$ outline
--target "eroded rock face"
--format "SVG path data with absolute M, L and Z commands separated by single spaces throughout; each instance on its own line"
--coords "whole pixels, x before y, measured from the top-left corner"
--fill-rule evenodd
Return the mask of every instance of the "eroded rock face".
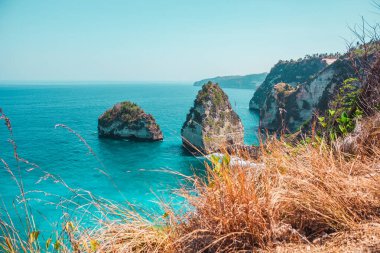
M 296 61 L 281 61 L 273 67 L 263 83 L 256 91 L 250 102 L 250 109 L 256 110 L 260 110 L 260 124 L 261 128 L 271 131 L 277 131 L 284 130 L 292 132 L 299 130 L 300 127 L 308 125 L 314 114 L 320 112 L 327 110 L 329 103 L 342 85 L 344 80 L 355 75 L 350 62 L 346 55 L 341 56 L 337 55 L 317 55 L 303 58 Z
M 274 86 L 279 83 L 283 82 L 295 87 L 299 84 L 303 83 L 313 78 L 322 70 L 329 64 L 324 58 L 317 56 L 319 57 L 312 57 L 296 60 L 298 61 L 280 61 L 272 68 L 270 72 L 266 77 L 265 81 L 259 86 L 249 104 L 250 109 L 255 110 L 261 110 L 264 106 L 267 97 L 271 92 Z
M 312 117 L 314 113 L 324 111 L 328 108 L 328 104 L 336 92 L 338 88 L 342 85 L 344 80 L 353 76 L 353 71 L 348 60 L 340 59 L 331 64 L 320 72 L 313 78 L 295 87 L 293 85 L 281 83 L 275 85 L 267 96 L 265 101 L 260 110 L 261 123 L 261 127 L 272 131 L 276 131 L 285 128 L 292 132 L 299 130 L 300 127 L 308 123 Z
M 231 146 L 244 144 L 244 128 L 238 115 L 233 111 L 227 95 L 223 91 L 218 85 L 210 82 L 202 86 L 194 102 L 194 106 L 191 108 L 186 120 L 181 130 L 182 139 L 184 145 L 188 150 L 202 152 L 207 154 L 212 152 L 217 151 L 221 148 L 225 148 Z
M 295 93 L 296 89 L 290 85 L 286 83 L 277 83 L 273 88 L 270 95 L 267 98 L 266 102 L 263 106 L 261 113 L 261 125 L 270 130 L 286 123 L 283 121 L 283 117 L 284 117 L 286 113 L 284 109 L 286 104 L 289 99 Z
M 380 146 L 380 131 L 377 129 L 380 129 L 380 113 L 376 113 L 376 114 L 370 117 L 358 121 L 353 132 L 343 138 L 338 139 L 334 144 L 335 148 L 341 152 L 352 155 L 364 154 L 369 155 L 374 155 L 374 152 L 376 152 L 376 147 Z
M 115 105 L 110 109 L 103 113 L 98 119 L 98 133 L 99 137 L 103 137 L 121 139 L 133 139 L 149 141 L 154 141 L 163 140 L 163 135 L 158 124 L 156 122 L 152 115 L 145 113 L 139 106 L 132 102 L 126 101 L 127 102 L 122 102 Z

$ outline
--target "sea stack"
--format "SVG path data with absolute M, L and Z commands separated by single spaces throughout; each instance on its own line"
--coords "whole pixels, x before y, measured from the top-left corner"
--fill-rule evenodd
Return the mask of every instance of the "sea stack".
M 238 115 L 233 111 L 227 95 L 223 91 L 218 84 L 210 82 L 204 85 L 198 93 L 193 106 L 188 114 L 185 122 L 181 130 L 182 140 L 184 147 L 191 152 L 200 152 L 207 154 L 218 151 L 222 148 L 226 148 L 232 146 L 244 144 L 244 128 Z
M 156 141 L 163 140 L 163 135 L 158 124 L 156 122 L 152 115 L 145 113 L 137 104 L 127 101 L 126 102 L 116 103 L 113 107 L 102 114 L 98 119 L 98 133 L 99 137 L 102 137 L 118 139 L 133 139 L 147 141 Z

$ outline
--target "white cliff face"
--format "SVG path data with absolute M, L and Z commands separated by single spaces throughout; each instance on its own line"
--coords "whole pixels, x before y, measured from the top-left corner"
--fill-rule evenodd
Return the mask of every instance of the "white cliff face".
M 281 129 L 282 118 L 288 130 L 295 131 L 306 122 L 310 120 L 315 112 L 320 109 L 322 103 L 327 104 L 328 102 L 322 100 L 327 100 L 331 97 L 338 86 L 342 84 L 345 79 L 351 76 L 350 70 L 347 66 L 347 62 L 343 61 L 331 61 L 331 65 L 327 67 L 314 78 L 309 81 L 298 86 L 294 91 L 282 94 L 274 88 L 266 99 L 263 107 L 261 111 L 261 127 L 271 130 L 276 130 Z M 280 118 L 280 112 L 286 113 Z
M 140 108 L 136 105 L 127 101 L 122 103 L 116 104 L 113 108 L 107 111 L 100 116 L 98 122 L 98 134 L 100 137 L 104 137 L 122 139 L 132 139 L 147 140 L 154 141 L 163 139 L 163 135 L 159 127 L 156 123 L 154 119 L 151 115 L 147 114 Z
M 266 101 L 267 97 L 270 95 L 273 88 L 276 84 L 283 82 L 295 87 L 299 84 L 307 82 L 325 68 L 332 61 L 328 61 L 319 57 L 305 57 L 304 59 L 300 59 L 296 61 L 280 61 L 273 67 L 263 83 L 259 86 L 251 100 L 249 105 L 250 109 L 257 110 L 262 110 Z
M 296 106 L 295 110 L 298 110 L 297 120 L 295 120 L 293 115 L 293 122 L 291 122 L 291 126 L 300 126 L 304 122 L 310 120 L 318 105 L 321 99 L 323 94 L 326 90 L 329 85 L 333 90 L 336 84 L 332 82 L 333 78 L 336 73 L 335 68 L 327 68 L 318 75 L 315 79 L 311 81 L 309 85 L 304 85 L 300 86 L 296 93 Z
M 195 116 L 197 114 L 201 115 L 204 114 L 204 110 L 202 106 L 198 106 L 194 108 L 194 112 L 192 113 L 190 117 L 191 117 L 188 121 L 188 123 L 183 127 L 181 132 L 183 141 L 187 143 L 190 146 L 192 146 L 200 148 L 204 146 L 203 133 L 203 128 L 201 124 L 196 121 Z
M 336 73 L 334 68 L 328 68 L 323 71 L 308 85 L 301 86 L 301 89 L 305 89 L 305 91 L 300 91 L 300 97 L 296 97 L 301 100 L 307 101 L 312 107 L 316 107 L 320 100 L 323 94 L 323 93 L 332 80 L 335 74 Z M 304 97 L 301 96 L 302 95 L 304 95 Z
M 191 151 L 210 153 L 229 146 L 244 144 L 244 130 L 240 119 L 237 114 L 233 111 L 226 94 L 215 84 L 209 83 L 203 86 L 202 90 L 198 94 L 193 106 L 190 111 L 184 124 L 181 130 L 182 137 L 184 146 Z

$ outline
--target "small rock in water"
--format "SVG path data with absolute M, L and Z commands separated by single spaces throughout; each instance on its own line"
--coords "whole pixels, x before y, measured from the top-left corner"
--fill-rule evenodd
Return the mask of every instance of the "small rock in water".
M 127 102 L 122 102 L 115 105 L 110 109 L 103 113 L 98 119 L 98 136 L 102 137 L 120 139 L 133 139 L 149 141 L 154 141 L 163 140 L 163 135 L 158 124 L 156 122 L 152 115 L 145 113 L 139 106 L 132 102 L 126 101 Z

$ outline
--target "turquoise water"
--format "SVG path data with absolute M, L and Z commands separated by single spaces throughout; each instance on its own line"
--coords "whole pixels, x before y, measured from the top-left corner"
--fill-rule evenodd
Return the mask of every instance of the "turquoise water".
M 178 188 L 181 181 L 180 177 L 161 171 L 167 169 L 189 175 L 202 171 L 203 160 L 187 154 L 181 147 L 180 129 L 200 87 L 194 87 L 190 85 L 138 84 L 114 85 L 95 85 L 14 85 L 4 85 L 0 87 L 0 106 L 11 120 L 15 140 L 21 157 L 40 166 L 44 170 L 61 177 L 70 187 L 86 189 L 99 196 L 120 202 L 128 201 L 148 208 L 155 208 L 157 198 L 176 199 L 173 190 Z M 164 134 L 164 142 L 143 142 L 97 139 L 97 119 L 99 115 L 114 104 L 126 100 L 131 100 L 141 106 L 145 111 L 154 115 Z M 37 199 L 32 201 L 34 209 L 39 210 L 41 222 L 48 223 L 63 213 L 44 202 L 52 197 L 45 197 L 45 192 L 61 195 L 70 195 L 59 184 L 50 179 L 37 183 L 43 174 L 39 169 L 30 170 L 31 166 L 21 165 L 21 172 L 26 191 L 42 191 L 42 193 L 30 193 Z M 249 144 L 257 144 L 256 133 L 259 121 L 257 115 L 249 111 L 248 104 L 253 92 L 249 90 L 225 89 L 230 98 L 231 104 L 241 118 L 245 127 L 245 141 Z M 0 169 L 0 191 L 1 197 L 7 205 L 13 201 L 18 191 L 9 174 L 5 169 Z M 12 154 L 12 147 L 8 141 L 10 133 L 2 123 L 0 129 L 0 156 L 6 160 L 16 175 L 19 175 Z M 94 157 L 76 135 L 69 133 L 66 129 L 53 127 L 58 123 L 65 124 L 82 136 L 98 157 Z M 104 170 L 108 176 L 101 173 L 99 169 Z

